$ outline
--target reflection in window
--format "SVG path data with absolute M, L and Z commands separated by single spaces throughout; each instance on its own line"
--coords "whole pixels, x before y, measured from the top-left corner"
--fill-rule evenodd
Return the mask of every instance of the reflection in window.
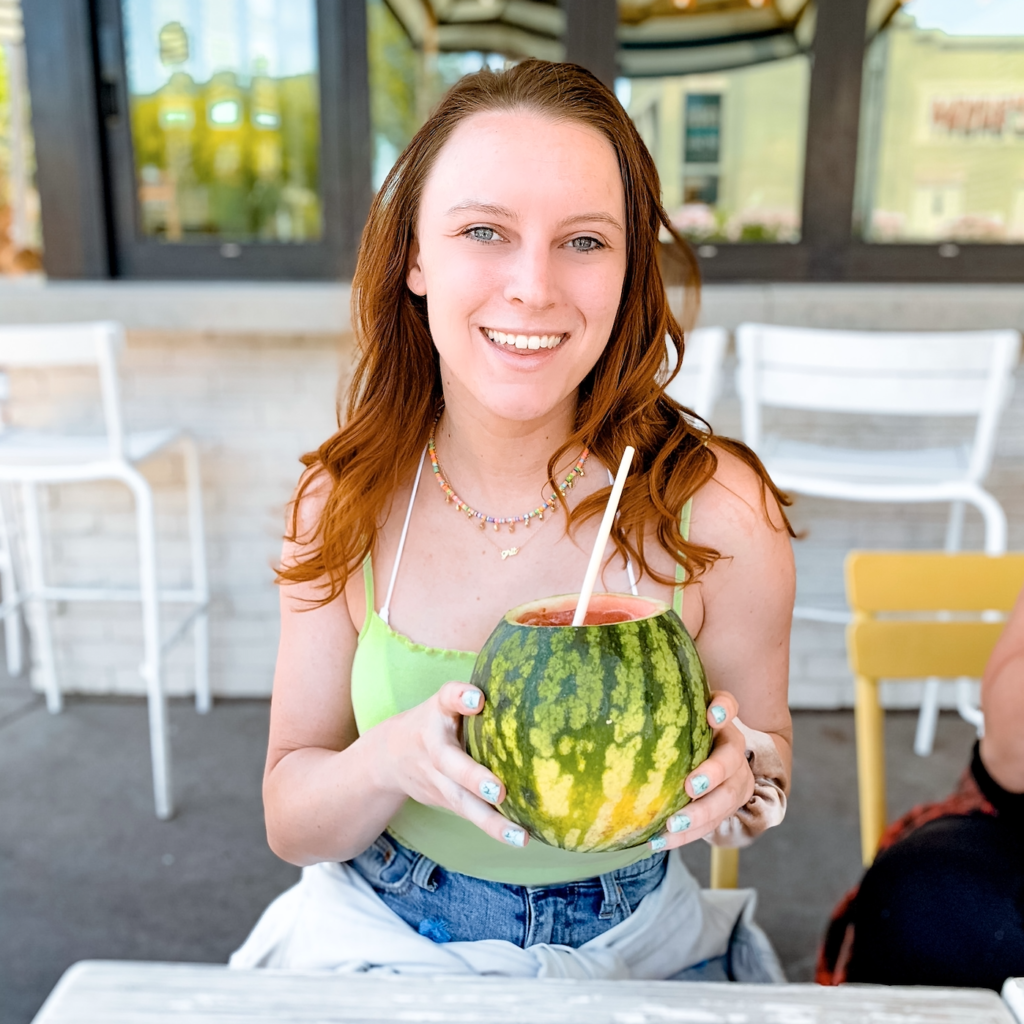
M 315 0 L 219 0 L 218 4 L 191 0 L 124 0 L 125 44 L 141 235 L 167 242 L 306 242 L 322 236 L 322 207 L 319 189 L 319 94 Z
M 39 272 L 42 268 L 39 199 L 34 182 L 34 150 L 31 126 L 23 34 L 20 7 L 16 0 L 0 4 L 0 276 Z
M 675 225 L 690 239 L 700 242 L 726 241 L 791 242 L 799 240 L 809 66 L 806 56 L 797 57 L 715 74 L 628 78 L 617 82 L 617 93 L 654 156 L 661 179 L 664 203 Z
M 752 3 L 748 0 L 716 0 L 715 4 L 688 0 L 619 0 L 619 61 L 623 74 L 615 89 L 655 158 L 661 179 L 664 203 L 677 227 L 693 241 L 791 242 L 799 240 L 809 69 L 806 53 L 814 29 L 811 3 Z
M 374 190 L 379 188 L 394 162 L 448 88 L 464 76 L 487 67 L 499 71 L 531 56 L 557 61 L 563 58 L 564 15 L 556 0 L 517 0 L 516 4 L 479 0 L 470 14 L 442 0 L 367 0 L 368 44 L 373 152 L 372 178 Z
M 1024 4 L 1019 0 L 909 0 L 872 41 L 866 52 L 855 229 L 868 241 L 1024 243 Z

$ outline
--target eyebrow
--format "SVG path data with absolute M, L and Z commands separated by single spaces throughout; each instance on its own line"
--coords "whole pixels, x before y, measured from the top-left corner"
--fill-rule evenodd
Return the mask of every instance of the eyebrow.
M 447 211 L 448 216 L 465 212 L 478 212 L 513 220 L 518 220 L 518 216 L 509 208 L 476 200 L 469 200 L 456 204 Z
M 456 204 L 447 211 L 448 216 L 466 212 L 478 212 L 515 221 L 519 219 L 517 214 L 509 208 L 500 205 L 474 200 L 468 200 Z M 621 225 L 617 219 L 608 213 L 600 212 L 589 212 L 568 217 L 559 222 L 558 228 L 567 227 L 577 223 L 592 222 L 599 222 L 606 223 L 622 231 Z

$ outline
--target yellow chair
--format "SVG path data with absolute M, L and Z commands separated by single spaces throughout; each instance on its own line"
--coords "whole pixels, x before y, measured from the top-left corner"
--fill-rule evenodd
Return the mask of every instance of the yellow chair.
M 846 595 L 854 620 L 847 630 L 847 649 L 850 666 L 855 678 L 855 713 L 862 856 L 865 867 L 872 862 L 886 824 L 884 741 L 884 716 L 879 699 L 879 680 L 980 677 L 1004 624 L 984 612 L 1009 612 L 1024 584 L 1024 553 L 997 556 L 919 552 L 852 552 L 845 561 Z
M 711 854 L 710 887 L 714 889 L 733 889 L 738 887 L 739 850 L 734 848 L 712 847 Z

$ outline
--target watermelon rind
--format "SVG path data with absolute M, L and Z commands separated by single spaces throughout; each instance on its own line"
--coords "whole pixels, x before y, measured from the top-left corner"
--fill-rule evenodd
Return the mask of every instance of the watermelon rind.
M 664 603 L 650 600 L 651 614 L 628 622 L 593 626 L 527 626 L 518 619 L 531 608 L 575 601 L 573 594 L 515 608 L 503 617 L 478 655 L 471 681 L 486 694 L 482 713 L 464 720 L 468 751 L 505 783 L 507 795 L 499 810 L 544 843 L 575 852 L 617 851 L 642 844 L 661 831 L 668 817 L 690 801 L 683 787 L 688 774 L 708 756 L 713 736 L 705 715 L 711 694 L 694 643 L 678 615 Z M 607 595 L 636 603 L 632 595 Z

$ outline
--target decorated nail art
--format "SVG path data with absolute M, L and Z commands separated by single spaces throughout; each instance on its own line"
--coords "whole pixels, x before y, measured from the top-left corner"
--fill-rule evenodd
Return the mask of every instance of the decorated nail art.
M 510 845 L 517 847 L 523 847 L 527 838 L 523 830 L 516 828 L 505 828 L 502 833 L 503 840 Z
M 700 796 L 709 789 L 710 781 L 707 776 L 703 774 L 699 774 L 691 779 L 691 784 L 692 790 L 695 796 Z
M 479 691 L 475 690 L 468 690 L 463 692 L 462 697 L 462 702 L 468 709 L 475 710 L 479 707 L 481 695 Z
M 668 830 L 673 833 L 685 831 L 691 827 L 691 820 L 686 814 L 676 814 L 669 818 L 667 825 Z
M 663 836 L 656 836 L 650 840 L 649 845 L 652 850 L 657 851 L 663 850 L 667 844 L 667 838 Z
M 498 783 L 488 780 L 481 782 L 479 787 L 482 797 L 486 800 L 492 803 L 496 803 L 500 792 L 500 787 Z
M 722 706 L 715 705 L 710 708 L 711 714 L 716 724 L 720 725 L 724 723 L 727 717 L 727 712 Z

